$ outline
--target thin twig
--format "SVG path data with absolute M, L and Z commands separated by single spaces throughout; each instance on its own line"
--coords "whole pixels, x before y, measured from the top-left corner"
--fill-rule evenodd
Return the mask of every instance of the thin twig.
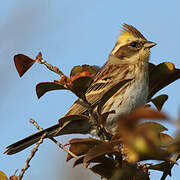
M 79 157 L 72 152 L 66 148 L 54 138 L 52 137 L 48 139 L 52 140 L 55 144 L 56 144 L 62 149 L 66 152 L 68 153 L 77 160 Z M 42 131 L 44 129 L 42 128 L 41 128 L 35 120 L 31 119 L 28 121 L 33 124 L 38 130 Z M 89 165 L 87 168 L 93 172 L 96 176 L 103 180 L 105 180 L 105 178 L 100 175 L 101 174 L 96 173 L 90 168 L 93 168 Z
M 45 132 L 41 137 L 39 141 L 37 142 L 35 146 L 32 150 L 30 155 L 27 159 L 24 167 L 21 171 L 20 175 L 18 176 L 18 180 L 21 180 L 22 179 L 25 172 L 30 166 L 29 164 L 31 160 L 34 156 L 37 151 L 39 146 L 43 141 L 43 140 L 47 134 L 47 132 Z
M 43 64 L 50 70 L 61 76 L 63 76 L 64 75 L 62 71 L 58 70 L 60 69 L 55 66 L 51 66 L 53 65 L 47 63 L 42 57 L 42 55 L 40 51 L 39 53 L 36 57 L 36 61 L 40 63 L 41 64 Z
M 78 156 L 77 156 L 66 148 L 54 138 L 52 137 L 48 139 L 52 140 L 55 144 L 56 144 L 62 149 L 68 153 L 73 157 L 76 159 L 78 159 Z M 30 119 L 29 122 L 33 124 L 38 130 L 42 131 L 43 129 L 44 128 L 40 128 L 40 127 L 36 121 L 32 119 Z
M 97 133 L 100 138 L 104 140 L 110 140 L 111 138 L 107 132 L 104 127 L 100 127 L 99 122 L 98 124 L 98 120 L 97 116 L 98 117 L 97 113 L 95 113 L 91 105 L 86 99 L 82 99 L 83 101 L 82 103 L 86 106 L 92 120 L 93 125 L 98 128 L 97 129 L 98 133 Z M 63 76 L 64 76 L 63 72 L 59 70 L 60 69 L 55 66 L 51 66 L 53 65 L 47 63 L 42 57 L 42 53 L 40 52 L 39 52 L 35 59 L 37 63 L 43 64 L 50 70 L 56 73 L 62 77 Z

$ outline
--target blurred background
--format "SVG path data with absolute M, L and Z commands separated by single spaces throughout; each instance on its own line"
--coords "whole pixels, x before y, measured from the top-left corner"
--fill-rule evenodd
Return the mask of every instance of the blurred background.
M 37 83 L 45 81 L 52 81 L 59 78 L 57 75 L 49 71 L 43 66 L 36 64 L 20 79 L 14 65 L 13 58 L 15 54 L 21 53 L 34 58 L 40 50 L 44 59 L 50 63 L 59 67 L 65 74 L 69 74 L 71 68 L 75 65 L 86 64 L 95 65 L 103 65 L 115 43 L 117 37 L 120 33 L 121 25 L 125 23 L 133 25 L 143 33 L 147 39 L 156 42 L 158 45 L 152 49 L 151 62 L 157 64 L 164 61 L 171 61 L 180 69 L 180 33 L 180 10 L 179 12 L 180 3 L 178 0 L 170 1 L 158 1 L 154 0 L 148 1 L 140 0 L 136 1 L 102 0 L 93 0 L 89 1 L 79 0 L 56 0 L 52 1 L 44 0 L 33 0 L 29 1 L 17 0 L 8 0 L 1 2 L 0 11 L 0 100 L 0 169 L 9 176 L 13 174 L 15 170 L 23 168 L 26 160 L 31 151 L 32 147 L 12 156 L 3 155 L 6 146 L 37 131 L 28 121 L 31 117 L 38 122 L 40 126 L 44 128 L 55 124 L 59 118 L 63 116 L 76 98 L 75 96 L 68 92 L 64 91 L 53 91 L 45 95 L 39 100 L 36 97 L 35 87 Z M 56 180 L 61 179 L 65 180 L 84 179 L 88 180 L 97 179 L 89 170 L 86 170 L 82 167 L 72 168 L 72 162 L 66 163 L 66 154 L 49 140 L 45 140 L 36 155 L 30 163 L 31 166 L 25 174 L 24 179 L 27 180 L 33 179 Z M 178 115 L 180 100 L 179 96 L 180 86 L 180 81 L 177 81 L 163 90 L 159 94 L 166 93 L 170 96 L 164 107 L 164 111 L 168 113 L 170 117 L 176 119 Z M 180 166 L 174 166 L 172 176 L 166 179 L 177 179 L 180 174 Z M 67 142 L 73 136 L 65 136 L 56 138 L 63 144 Z M 151 175 L 152 179 L 158 179 L 162 174 L 152 170 Z M 168 125 L 171 135 L 175 131 L 173 126 Z

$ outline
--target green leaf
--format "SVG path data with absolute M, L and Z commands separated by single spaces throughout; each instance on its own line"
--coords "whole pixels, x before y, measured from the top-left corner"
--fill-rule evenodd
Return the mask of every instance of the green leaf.
M 43 96 L 43 95 L 49 91 L 58 90 L 68 90 L 68 89 L 64 87 L 64 86 L 59 83 L 51 82 L 42 82 L 38 84 L 37 84 L 36 88 L 36 92 L 38 99 Z

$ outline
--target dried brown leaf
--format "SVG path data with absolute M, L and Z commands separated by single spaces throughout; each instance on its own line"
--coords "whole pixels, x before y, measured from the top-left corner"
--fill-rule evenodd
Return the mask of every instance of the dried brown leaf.
M 116 168 L 110 164 L 98 164 L 94 166 L 91 168 L 92 171 L 102 176 L 103 177 L 107 178 L 108 179 L 112 177 L 114 169 Z
M 89 72 L 91 76 L 92 75 L 96 74 L 97 71 L 95 67 L 88 65 L 85 64 L 85 65 L 80 66 L 80 65 L 73 67 L 71 71 L 70 76 L 74 76 L 81 72 Z
M 156 107 L 160 112 L 164 104 L 167 100 L 168 99 L 168 95 L 164 94 L 162 95 L 160 95 L 150 100 Z
M 97 158 L 106 154 L 120 153 L 119 146 L 121 142 L 119 140 L 115 140 L 117 141 L 105 142 L 101 144 L 97 145 L 88 151 L 88 152 L 84 159 L 84 164 L 86 164 L 93 161 Z
M 129 129 L 134 129 L 134 128 L 137 124 L 137 122 L 143 119 L 147 119 L 160 120 L 166 120 L 168 119 L 166 115 L 164 113 L 148 108 L 144 107 L 140 107 L 138 108 L 137 108 L 132 112 L 129 114 L 128 115 L 119 117 L 118 122 L 118 126 L 121 131 L 123 127 L 124 128 Z
M 35 63 L 35 60 L 23 54 L 18 54 L 14 56 L 14 62 L 17 70 L 20 77 L 22 77 L 27 70 Z
M 51 82 L 40 82 L 42 83 L 38 83 L 36 86 L 36 93 L 38 98 L 42 97 L 43 95 L 49 91 L 56 90 L 68 90 L 68 89 L 59 83 Z
M 164 162 L 158 164 L 152 165 L 149 167 L 149 169 L 161 171 L 166 173 L 171 176 L 171 163 L 168 161 Z
M 149 92 L 148 99 L 151 99 L 152 96 L 160 90 L 166 86 L 170 84 L 180 78 L 180 69 L 176 69 L 173 63 L 167 62 L 165 62 L 160 64 L 155 67 L 151 68 L 151 70 L 149 76 Z
M 79 98 L 84 99 L 85 99 L 85 95 L 86 91 L 90 85 L 93 79 L 91 78 L 93 77 L 83 76 L 85 77 L 80 77 L 76 79 L 72 82 L 73 86 L 72 85 L 72 90 Z
M 85 156 L 84 154 L 83 156 L 82 156 L 75 160 L 74 165 L 73 163 L 73 168 L 77 166 L 78 165 L 83 164 L 83 160 Z M 69 157 L 66 158 L 69 159 Z
M 67 143 L 64 145 L 70 145 L 70 146 L 69 150 L 75 154 L 79 156 L 79 155 L 83 155 L 87 153 L 89 150 L 90 149 L 96 145 L 102 143 L 102 141 L 96 139 L 90 138 L 86 138 L 82 139 L 78 138 L 77 139 L 73 139 L 71 140 Z M 67 159 L 68 162 L 72 157 L 70 154 L 68 154 Z

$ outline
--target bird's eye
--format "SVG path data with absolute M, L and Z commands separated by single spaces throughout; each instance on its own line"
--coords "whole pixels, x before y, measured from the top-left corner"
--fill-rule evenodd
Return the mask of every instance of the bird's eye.
M 131 43 L 130 44 L 131 47 L 136 47 L 137 46 L 137 42 L 133 42 Z

